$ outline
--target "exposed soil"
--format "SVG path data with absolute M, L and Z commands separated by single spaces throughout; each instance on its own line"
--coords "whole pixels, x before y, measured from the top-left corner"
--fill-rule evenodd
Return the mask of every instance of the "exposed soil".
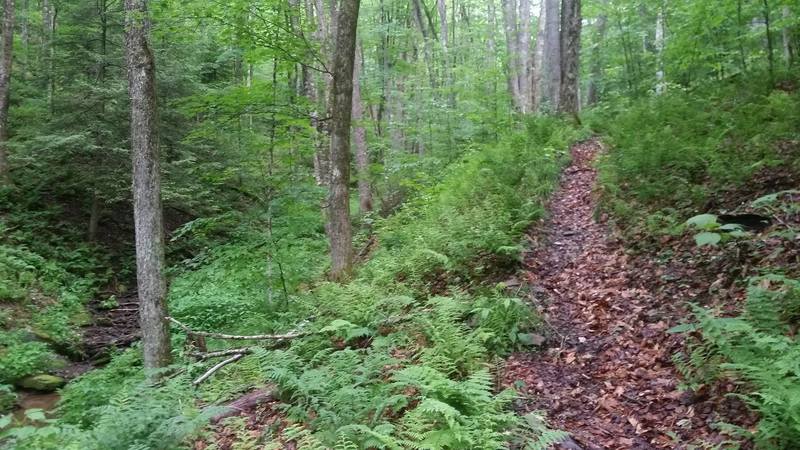
M 138 309 L 139 305 L 138 293 L 136 291 L 116 296 L 116 304 L 103 304 L 111 293 L 107 293 L 96 298 L 88 305 L 92 318 L 92 323 L 82 328 L 83 349 L 87 360 L 95 362 L 103 362 L 111 349 L 118 348 L 126 348 L 140 338 Z
M 593 161 L 602 148 L 595 139 L 575 145 L 572 150 L 573 164 L 564 172 L 560 189 L 553 196 L 550 206 L 550 218 L 541 229 L 532 230 L 529 239 L 536 244 L 525 257 L 525 276 L 549 329 L 546 350 L 513 354 L 508 360 L 502 375 L 502 382 L 508 386 L 525 382 L 521 390 L 526 399 L 520 405 L 521 411 L 546 410 L 552 426 L 570 432 L 578 445 L 584 449 L 636 449 L 685 448 L 689 442 L 722 442 L 723 438 L 711 425 L 721 420 L 746 424 L 754 419 L 742 403 L 720 395 L 681 392 L 678 388 L 679 377 L 672 363 L 672 355 L 683 347 L 680 338 L 666 331 L 686 317 L 685 302 L 709 290 L 704 277 L 694 280 L 691 264 L 658 265 L 649 256 L 631 256 L 605 224 L 595 218 L 597 207 L 594 189 L 596 176 Z M 723 393 L 734 388 L 724 385 L 717 388 Z

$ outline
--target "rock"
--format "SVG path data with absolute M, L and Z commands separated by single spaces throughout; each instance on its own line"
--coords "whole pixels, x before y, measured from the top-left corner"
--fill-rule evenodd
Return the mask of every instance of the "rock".
M 39 374 L 26 377 L 20 380 L 16 383 L 20 388 L 30 389 L 45 392 L 52 392 L 65 385 L 67 381 L 63 378 L 58 376 L 46 374 Z

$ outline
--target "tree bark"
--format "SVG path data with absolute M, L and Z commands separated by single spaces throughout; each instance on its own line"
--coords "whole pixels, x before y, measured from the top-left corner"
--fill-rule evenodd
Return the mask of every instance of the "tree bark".
M 559 94 L 558 111 L 564 114 L 570 114 L 577 117 L 580 108 L 579 89 L 579 71 L 581 24 L 581 0 L 562 0 L 561 35 L 561 86 Z
M 542 0 L 544 3 L 544 19 L 545 23 L 544 27 L 543 68 L 543 85 L 541 90 L 541 97 L 542 101 L 540 106 L 551 111 L 557 111 L 559 103 L 559 92 L 561 81 L 561 54 L 560 41 L 559 0 Z
M 522 113 L 526 113 L 530 112 L 532 103 L 532 60 L 530 52 L 530 46 L 532 35 L 532 20 L 530 0 L 520 0 L 519 16 L 518 44 L 519 58 L 520 64 L 518 78 L 518 83 L 520 92 Z
M 330 277 L 334 280 L 342 280 L 347 278 L 351 272 L 353 259 L 352 235 L 349 202 L 350 140 L 353 88 L 353 77 L 359 4 L 360 0 L 342 0 L 337 22 L 336 46 L 333 63 L 333 89 L 331 115 L 331 174 L 329 194 L 329 235 L 331 247 L 331 266 Z
M 97 234 L 99 222 L 102 210 L 101 200 L 98 196 L 96 192 L 92 192 L 92 199 L 90 207 L 90 214 L 88 230 L 88 242 L 95 242 L 97 238 Z
M 369 177 L 369 158 L 366 137 L 366 132 L 365 128 L 361 122 L 363 118 L 363 107 L 361 98 L 360 83 L 360 75 L 362 63 L 362 58 L 358 48 L 356 49 L 355 62 L 353 72 L 353 86 L 352 119 L 354 123 L 353 132 L 354 134 L 353 139 L 356 149 L 356 163 L 358 178 L 359 208 L 361 215 L 370 212 L 373 208 L 371 187 Z
M 531 108 L 533 112 L 539 111 L 541 106 L 544 86 L 544 72 L 545 66 L 544 62 L 545 20 L 545 0 L 540 0 L 540 9 L 537 26 L 537 33 L 533 55 L 532 67 L 531 88 Z
M 591 76 L 587 91 L 587 105 L 593 105 L 599 101 L 601 94 L 604 75 L 602 56 L 602 47 L 604 43 L 608 18 L 606 12 L 602 11 L 595 24 L 595 38 L 592 45 L 591 58 Z M 604 8 L 608 6 L 608 0 L 601 0 L 601 7 Z
M 54 48 L 54 42 L 56 26 L 56 19 L 57 11 L 56 6 L 49 0 L 42 0 L 42 16 L 46 58 L 46 83 L 48 111 L 52 115 L 54 111 L 53 104 L 53 99 L 55 87 L 55 77 L 53 76 L 55 59 Z
M 11 185 L 10 167 L 9 169 L 7 142 L 9 137 L 8 122 L 10 95 L 10 81 L 12 68 L 13 54 L 14 20 L 14 0 L 4 0 L 4 7 L 2 23 L 2 54 L 0 57 L 0 184 L 5 185 Z
M 509 91 L 512 98 L 512 103 L 515 110 L 521 112 L 523 111 L 523 101 L 519 81 L 520 68 L 518 44 L 518 32 L 516 8 L 516 0 L 501 0 L 506 41 L 507 53 L 507 78 L 509 87 Z
M 133 170 L 133 194 L 138 292 L 140 300 L 140 317 L 145 369 L 166 367 L 171 361 L 169 326 L 167 319 L 163 218 L 161 199 L 157 108 L 154 57 L 148 41 L 149 23 L 147 7 L 147 0 L 125 0 L 125 50 L 131 106 L 131 138 Z

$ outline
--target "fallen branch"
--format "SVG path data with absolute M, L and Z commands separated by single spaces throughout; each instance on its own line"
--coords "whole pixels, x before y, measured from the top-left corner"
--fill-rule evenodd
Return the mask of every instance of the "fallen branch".
M 203 353 L 201 352 L 190 353 L 189 355 L 200 360 L 204 360 L 213 358 L 239 354 L 250 354 L 257 347 L 244 347 L 240 348 L 236 348 L 224 350 L 208 352 Z
M 231 357 L 222 361 L 211 368 L 202 375 L 195 380 L 192 384 L 195 386 L 197 386 L 207 379 L 216 372 L 222 368 L 227 365 L 235 362 L 244 357 L 244 353 L 238 353 Z
M 232 335 L 221 333 L 199 331 L 195 331 L 179 321 L 171 317 L 165 317 L 170 321 L 182 329 L 189 334 L 219 339 L 238 340 L 287 340 L 310 335 L 315 333 L 309 332 L 301 332 L 293 331 L 286 334 L 274 334 L 252 335 Z

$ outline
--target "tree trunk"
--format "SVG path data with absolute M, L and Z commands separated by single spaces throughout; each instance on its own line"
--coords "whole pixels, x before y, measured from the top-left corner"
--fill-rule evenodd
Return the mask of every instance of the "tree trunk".
M 516 13 L 516 4 L 515 0 L 501 0 L 506 41 L 507 53 L 507 75 L 508 83 L 514 109 L 521 112 L 523 111 L 523 104 L 522 95 L 519 84 L 520 65 L 519 61 L 517 16 Z
M 770 6 L 768 0 L 763 0 L 763 10 L 766 29 L 766 35 L 767 51 L 769 74 L 769 83 L 771 87 L 774 82 L 774 49 L 771 31 L 771 23 Z
M 592 45 L 591 58 L 591 76 L 587 91 L 587 105 L 594 105 L 599 101 L 602 89 L 603 79 L 604 72 L 603 72 L 602 49 L 604 42 L 606 32 L 608 16 L 604 10 L 597 18 L 595 25 L 595 38 Z M 608 0 L 602 0 L 601 4 L 601 8 L 605 8 L 608 4 Z
M 443 53 L 442 56 L 442 64 L 444 75 L 444 81 L 445 89 L 447 92 L 448 104 L 451 108 L 455 108 L 455 94 L 453 85 L 452 72 L 450 65 L 450 58 L 448 46 L 448 25 L 445 0 L 437 0 L 437 6 L 440 22 L 440 36 Z
M 360 79 L 362 60 L 359 48 L 356 51 L 353 73 L 352 121 L 354 122 L 353 132 L 354 134 L 353 139 L 356 149 L 356 163 L 358 175 L 359 211 L 362 215 L 373 210 L 371 187 L 369 177 L 369 158 L 366 137 L 366 132 L 365 128 L 361 122 L 363 118 L 363 107 L 361 102 Z
M 411 0 L 413 18 L 423 37 L 423 55 L 429 74 L 430 84 L 431 88 L 436 88 L 435 74 L 433 66 L 432 55 L 429 33 L 422 18 L 422 7 L 419 0 Z
M 663 2 L 659 9 L 657 15 L 655 35 L 656 61 L 657 68 L 656 75 L 656 84 L 655 89 L 656 95 L 662 95 L 666 88 L 664 66 L 663 56 L 665 43 L 665 27 L 664 23 L 665 5 Z
M 353 77 L 356 41 L 356 33 L 360 0 L 342 0 L 337 25 L 336 45 L 333 63 L 333 89 L 331 115 L 331 174 L 329 194 L 329 235 L 331 246 L 331 266 L 330 277 L 334 280 L 342 280 L 348 277 L 352 268 L 353 255 L 349 200 L 350 142 L 350 135 L 353 89 Z
M 520 0 L 518 43 L 519 58 L 520 64 L 518 78 L 518 83 L 520 92 L 522 112 L 526 113 L 530 112 L 532 101 L 531 91 L 532 85 L 532 60 L 530 52 L 530 46 L 532 35 L 532 20 L 530 0 Z
M 543 77 L 545 66 L 544 62 L 545 20 L 545 0 L 541 0 L 537 28 L 537 33 L 534 50 L 532 65 L 531 108 L 534 112 L 539 111 L 542 103 L 544 84 L 543 85 L 544 77 Z
M 54 111 L 53 108 L 53 99 L 55 87 L 55 77 L 53 76 L 55 59 L 54 48 L 54 42 L 56 26 L 56 6 L 49 0 L 42 0 L 42 17 L 46 46 L 45 50 L 47 62 L 45 69 L 48 111 L 52 115 Z
M 558 104 L 558 111 L 565 114 L 570 114 L 577 117 L 580 107 L 579 90 L 579 69 L 581 25 L 581 0 L 562 0 L 561 35 L 561 86 Z
M 131 138 L 133 169 L 133 198 L 135 230 L 138 295 L 140 300 L 140 316 L 145 368 L 150 369 L 168 366 L 171 360 L 169 327 L 167 318 L 163 223 L 160 187 L 160 173 L 154 57 L 148 41 L 149 23 L 146 0 L 125 0 L 125 50 L 131 106 Z
M 92 199 L 90 207 L 90 214 L 88 230 L 88 242 L 95 242 L 97 238 L 97 233 L 100 217 L 102 210 L 101 200 L 95 191 L 92 194 Z
M 792 16 L 791 11 L 789 6 L 785 5 L 782 8 L 782 17 L 785 23 L 784 27 L 782 29 L 782 38 L 784 59 L 789 67 L 793 66 L 794 54 L 794 49 L 792 45 L 792 29 L 789 24 Z
M 317 83 L 316 89 L 321 90 L 314 93 L 317 108 L 312 113 L 311 121 L 317 131 L 316 140 L 316 150 L 314 156 L 314 173 L 318 186 L 328 186 L 330 181 L 330 148 L 327 139 L 328 130 L 325 123 L 320 119 L 320 115 L 324 115 L 329 109 L 333 77 L 327 73 L 321 83 Z M 334 50 L 331 45 L 334 31 L 333 26 L 333 19 L 326 21 L 325 5 L 323 0 L 317 0 L 314 4 L 316 8 L 317 30 L 314 36 L 315 40 L 320 44 L 326 64 L 330 64 L 330 56 Z
M 542 0 L 544 3 L 544 19 L 545 23 L 543 51 L 543 85 L 541 91 L 541 106 L 550 111 L 556 111 L 559 104 L 559 92 L 561 81 L 561 68 L 560 27 L 559 0 Z
M 2 28 L 2 54 L 0 57 L 0 184 L 7 185 L 11 184 L 10 170 L 8 160 L 8 155 L 7 142 L 9 137 L 8 122 L 10 94 L 10 81 L 12 68 L 13 54 L 14 16 L 14 0 L 4 0 L 4 6 Z

